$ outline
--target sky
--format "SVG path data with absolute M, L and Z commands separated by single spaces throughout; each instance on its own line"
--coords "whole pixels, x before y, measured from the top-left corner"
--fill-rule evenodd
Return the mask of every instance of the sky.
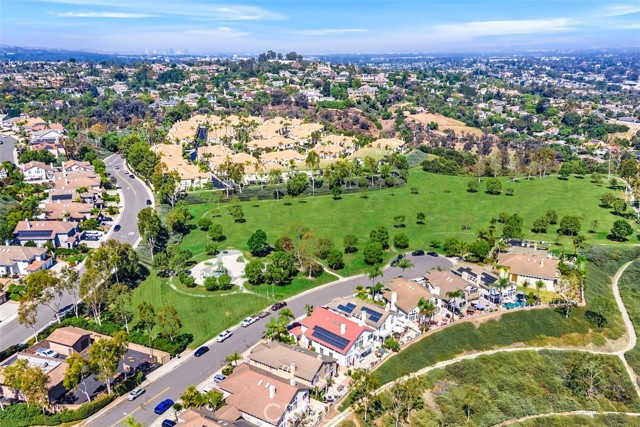
M 420 53 L 479 52 L 636 47 L 640 47 L 640 0 L 612 2 L 603 0 L 246 0 L 0 0 L 0 45 L 123 53 L 166 52 L 170 50 L 198 54 L 237 53 L 258 53 L 271 49 L 278 52 L 296 51 L 304 54 L 337 53 Z

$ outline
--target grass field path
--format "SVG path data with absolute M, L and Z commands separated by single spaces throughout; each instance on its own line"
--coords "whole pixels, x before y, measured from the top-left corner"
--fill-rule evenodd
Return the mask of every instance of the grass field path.
M 465 360 L 471 360 L 483 356 L 492 355 L 503 352 L 530 351 L 580 351 L 592 354 L 607 355 L 615 355 L 621 360 L 630 378 L 639 397 L 640 397 L 640 388 L 635 374 L 625 359 L 624 354 L 635 347 L 637 340 L 637 335 L 621 296 L 618 284 L 620 278 L 625 271 L 635 260 L 627 263 L 620 267 L 612 279 L 612 288 L 615 300 L 626 327 L 628 338 L 627 345 L 622 349 L 611 352 L 585 349 L 562 347 L 511 347 L 466 354 L 455 358 L 440 362 L 385 384 L 375 392 L 381 393 L 398 383 L 403 382 L 411 378 L 424 375 L 433 370 L 443 368 Z M 606 412 L 584 411 L 575 411 L 566 413 L 548 413 L 529 416 L 514 420 L 508 420 L 494 426 L 503 426 L 535 418 L 556 415 L 577 415 L 606 414 Z M 352 415 L 352 406 L 324 423 L 323 427 L 334 427 Z M 640 417 L 640 413 L 628 413 L 613 412 L 609 414 L 620 414 Z

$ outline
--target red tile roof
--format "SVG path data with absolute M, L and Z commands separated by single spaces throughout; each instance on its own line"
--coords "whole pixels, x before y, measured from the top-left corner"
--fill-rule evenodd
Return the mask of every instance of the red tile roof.
M 323 307 L 315 308 L 311 316 L 304 319 L 300 322 L 302 326 L 307 328 L 303 334 L 311 341 L 317 342 L 342 354 L 347 354 L 349 350 L 361 335 L 366 331 L 372 331 L 370 327 L 361 326 L 357 323 L 328 310 Z M 314 326 L 318 326 L 340 337 L 348 340 L 349 342 L 343 350 L 312 335 Z M 345 325 L 345 332 L 341 334 L 341 324 Z

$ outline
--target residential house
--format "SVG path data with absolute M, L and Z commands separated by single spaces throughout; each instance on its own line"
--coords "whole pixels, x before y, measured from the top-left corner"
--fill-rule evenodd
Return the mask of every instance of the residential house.
M 58 131 L 54 129 L 42 129 L 44 130 L 36 131 L 31 133 L 31 137 L 30 144 L 48 143 L 51 144 L 58 144 L 64 136 L 63 133 Z
M 309 391 L 308 387 L 297 384 L 295 378 L 288 381 L 259 368 L 246 364 L 242 364 L 235 368 L 234 372 L 221 382 L 218 386 L 223 392 L 226 405 L 216 411 L 215 415 L 219 420 L 232 423 L 242 419 L 256 426 L 267 427 L 284 427 L 290 423 L 295 423 L 306 410 L 309 402 Z
M 22 172 L 26 181 L 44 181 L 53 179 L 54 175 L 54 171 L 53 167 L 37 161 L 32 161 L 22 165 Z
M 294 379 L 298 383 L 310 387 L 317 387 L 323 390 L 327 385 L 327 380 L 336 376 L 339 369 L 336 359 L 308 350 L 274 341 L 269 341 L 260 344 L 252 349 L 248 357 L 248 363 L 286 380 Z
M 68 173 L 78 172 L 78 171 L 94 173 L 94 168 L 90 162 L 84 161 L 71 160 L 64 162 L 63 167 L 64 171 Z
M 425 274 L 426 282 L 426 287 L 431 294 L 437 296 L 437 307 L 448 307 L 451 311 L 455 308 L 462 308 L 467 305 L 468 299 L 467 295 L 470 293 L 478 294 L 477 288 L 473 288 L 467 281 L 450 271 L 433 269 Z M 458 293 L 458 296 L 453 296 Z
M 193 187 L 201 187 L 210 180 L 211 174 L 200 170 L 199 166 L 195 165 L 187 160 L 183 158 L 182 146 L 173 144 L 158 144 L 152 147 L 152 150 L 161 157 L 161 160 L 166 166 L 169 171 L 177 171 L 180 177 L 180 190 L 185 191 Z
M 38 151 L 43 150 L 47 151 L 55 157 L 57 158 L 60 156 L 65 154 L 64 148 L 61 143 L 39 142 L 37 143 L 31 144 L 28 148 L 33 151 Z
M 326 305 L 328 309 L 354 321 L 370 327 L 375 331 L 374 334 L 376 341 L 382 343 L 394 332 L 395 320 L 395 316 L 384 308 L 372 303 L 353 296 L 338 298 Z
M 18 222 L 14 231 L 17 240 L 22 246 L 31 241 L 35 243 L 38 247 L 42 247 L 45 243 L 50 242 L 56 247 L 72 248 L 77 245 L 79 238 L 79 234 L 75 223 L 62 221 L 34 221 L 27 220 Z
M 559 277 L 558 265 L 559 261 L 556 259 L 550 258 L 545 255 L 521 253 L 508 253 L 499 255 L 496 267 L 502 277 L 506 277 L 521 286 L 535 286 L 536 282 L 541 281 L 544 283 L 546 290 L 554 291 Z
M 15 390 L 5 384 L 4 369 L 16 362 L 20 360 L 26 360 L 30 367 L 37 367 L 41 369 L 48 378 L 47 387 L 47 396 L 50 403 L 62 396 L 67 391 L 63 385 L 64 376 L 67 366 L 63 360 L 59 360 L 24 352 L 19 352 L 14 354 L 0 363 L 0 398 L 10 398 L 25 401 L 23 393 Z
M 66 326 L 53 331 L 46 339 L 49 345 L 49 348 L 64 356 L 69 356 L 74 353 L 81 353 L 91 345 L 91 332 L 83 329 L 72 326 Z
M 507 300 L 515 299 L 517 292 L 517 285 L 513 282 L 509 281 L 503 289 L 499 285 L 499 276 L 477 265 L 464 263 L 456 266 L 452 272 L 475 286 L 480 297 L 492 303 L 498 303 Z M 475 299 L 470 294 L 466 294 L 469 300 Z
M 341 366 L 351 366 L 359 362 L 373 351 L 374 332 L 372 328 L 346 318 L 323 307 L 316 307 L 310 316 L 300 321 L 300 326 L 291 330 L 290 333 L 296 337 L 299 345 L 304 348 L 311 348 L 323 355 L 329 356 L 336 359 Z
M 0 246 L 0 275 L 6 276 L 19 275 L 25 275 L 37 271 L 50 268 L 53 264 L 53 259 L 47 256 L 47 250 L 43 248 L 38 248 L 19 246 L 3 246 Z
M 57 200 L 59 201 L 45 203 L 41 205 L 42 214 L 37 218 L 45 220 L 65 220 L 79 222 L 90 218 L 92 210 L 95 208 L 93 204 L 71 201 Z
M 387 309 L 395 314 L 398 323 L 407 327 L 416 327 L 412 323 L 420 321 L 420 314 L 419 301 L 422 299 L 429 300 L 436 306 L 438 306 L 437 298 L 423 286 L 415 281 L 406 279 L 401 277 L 398 277 L 393 279 L 386 284 L 382 295 L 387 305 Z

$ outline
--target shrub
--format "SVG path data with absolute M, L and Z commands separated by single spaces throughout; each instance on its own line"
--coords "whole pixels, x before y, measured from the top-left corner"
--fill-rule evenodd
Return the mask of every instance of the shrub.
M 212 224 L 212 221 L 208 218 L 201 218 L 198 222 L 198 226 L 201 230 L 206 231 L 208 231 Z

